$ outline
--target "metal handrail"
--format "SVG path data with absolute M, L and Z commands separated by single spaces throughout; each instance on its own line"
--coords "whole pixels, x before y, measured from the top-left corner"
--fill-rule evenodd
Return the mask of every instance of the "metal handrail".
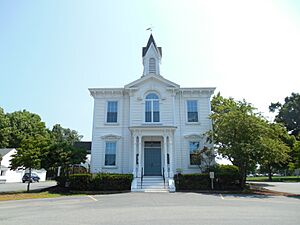
M 165 189 L 165 170 L 163 166 L 163 175 L 164 187 Z
M 141 169 L 141 188 L 142 190 L 143 180 L 144 175 L 143 172 L 143 166 Z

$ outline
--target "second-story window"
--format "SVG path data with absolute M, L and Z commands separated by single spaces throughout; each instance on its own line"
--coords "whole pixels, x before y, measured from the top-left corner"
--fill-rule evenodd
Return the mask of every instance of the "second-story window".
M 108 101 L 107 106 L 107 117 L 106 122 L 109 123 L 117 123 L 117 116 L 118 106 L 118 102 L 116 101 Z
M 198 122 L 198 109 L 197 100 L 188 100 L 187 103 L 187 118 L 188 122 Z
M 145 107 L 145 122 L 160 122 L 159 107 L 159 98 L 156 94 L 152 93 L 151 93 L 146 96 Z
M 149 73 L 156 73 L 156 63 L 155 58 L 150 58 L 149 61 Z

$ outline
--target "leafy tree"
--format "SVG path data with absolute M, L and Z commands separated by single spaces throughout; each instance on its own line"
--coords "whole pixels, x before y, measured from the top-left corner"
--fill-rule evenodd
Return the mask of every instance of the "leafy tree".
M 49 138 L 46 137 L 41 135 L 35 135 L 33 136 L 29 136 L 23 139 L 22 140 L 18 149 L 17 147 L 17 152 L 13 155 L 11 161 L 10 159 L 12 169 L 15 170 L 19 168 L 28 169 L 30 175 L 29 179 L 30 181 L 31 175 L 31 170 L 34 169 L 40 169 L 41 167 L 41 156 L 46 149 L 48 148 L 49 144 Z M 28 193 L 30 189 L 30 182 L 28 182 L 27 191 Z
M 212 113 L 211 117 L 213 121 L 213 130 L 212 137 L 220 155 L 228 159 L 236 166 L 239 168 L 240 176 L 240 183 L 243 188 L 245 184 L 247 172 L 253 168 L 257 163 L 270 164 L 281 163 L 281 157 L 285 156 L 288 148 L 280 139 L 278 132 L 279 128 L 270 124 L 260 115 L 253 110 L 255 110 L 250 104 L 245 101 L 236 101 L 231 98 L 227 99 L 222 97 L 219 92 L 212 100 Z M 270 157 L 274 157 L 271 160 Z
M 279 102 L 270 104 L 269 108 L 271 112 L 276 112 L 274 111 L 278 110 L 278 113 L 275 118 L 275 121 L 279 123 L 283 123 L 284 125 L 291 134 L 297 136 L 300 132 L 300 94 L 298 93 L 292 93 L 290 97 L 286 97 L 285 99 L 285 103 L 283 105 Z
M 69 167 L 73 165 L 79 164 L 86 161 L 86 151 L 83 149 L 74 147 L 71 145 L 66 141 L 62 141 L 62 142 L 53 143 L 44 154 L 42 158 L 43 158 L 42 164 L 45 169 L 62 167 L 61 168 L 63 174 L 67 176 Z
M 219 153 L 222 156 L 230 160 L 232 164 L 238 167 L 240 172 L 240 183 L 242 187 L 245 185 L 247 171 L 255 165 L 257 161 L 257 147 L 259 144 L 259 136 L 257 132 L 260 130 L 261 118 L 253 112 L 255 110 L 251 105 L 244 101 L 235 101 L 231 98 L 227 99 L 222 97 L 219 92 L 219 94 L 213 97 L 212 104 L 212 113 L 211 117 L 213 121 L 213 139 Z
M 17 111 L 12 113 L 8 113 L 7 116 L 9 119 L 10 134 L 9 139 L 9 144 L 8 146 L 12 148 L 16 148 L 20 147 L 20 145 L 23 139 L 26 139 L 32 136 L 38 136 L 36 135 L 46 136 L 49 134 L 48 133 L 44 122 L 42 122 L 40 116 L 36 114 L 24 110 L 22 111 Z
M 9 126 L 9 120 L 5 114 L 3 109 L 0 106 L 0 148 L 4 148 L 8 146 L 9 142 L 9 135 L 10 131 Z
M 278 170 L 287 165 L 289 159 L 290 147 L 283 141 L 289 138 L 288 134 L 284 127 L 279 124 L 266 124 L 265 134 L 261 137 L 261 143 L 259 147 L 261 151 L 261 156 L 258 162 L 260 164 L 261 168 L 266 170 L 268 174 L 270 182 L 272 179 L 272 174 L 274 170 Z
M 71 145 L 72 145 L 76 142 L 80 141 L 82 139 L 82 135 L 79 135 L 77 131 L 69 129 L 70 128 L 64 128 L 59 124 L 55 124 L 57 125 L 54 125 L 51 131 L 51 136 L 54 142 L 58 143 L 65 142 Z

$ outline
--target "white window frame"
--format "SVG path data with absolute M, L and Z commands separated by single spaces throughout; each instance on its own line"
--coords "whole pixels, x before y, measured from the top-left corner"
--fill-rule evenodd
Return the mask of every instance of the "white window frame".
M 200 100 L 196 99 L 190 98 L 192 99 L 187 99 L 185 102 L 185 108 L 186 114 L 185 112 L 186 116 L 186 123 L 189 124 L 200 124 L 199 109 L 199 101 Z M 197 117 L 198 121 L 196 122 L 189 122 L 188 113 L 189 112 L 188 109 L 188 102 L 191 101 L 196 101 L 197 105 Z
M 161 108 L 160 106 L 161 100 L 160 96 L 157 93 L 153 92 L 149 92 L 145 95 L 144 102 L 144 123 L 149 124 L 160 124 L 161 118 L 161 112 L 160 108 Z M 146 121 L 146 102 L 149 101 L 151 102 L 151 121 Z M 158 107 L 159 107 L 158 109 L 159 121 L 155 121 L 155 122 L 153 121 L 154 117 L 154 109 L 153 111 L 154 107 L 153 108 L 154 104 L 154 101 L 157 101 L 158 103 Z M 146 99 L 146 97 L 150 94 L 154 94 L 159 98 L 157 99 Z
M 104 166 L 107 167 L 116 167 L 117 163 L 117 141 L 112 140 L 108 140 L 106 141 L 105 142 L 104 157 Z M 113 165 L 106 165 L 106 157 L 107 153 L 106 155 L 107 148 L 107 144 L 109 143 L 113 143 L 115 146 L 115 164 Z
M 117 99 L 110 99 L 106 101 L 106 105 L 105 118 L 105 125 L 118 125 L 119 123 L 119 100 Z M 110 122 L 106 121 L 108 120 L 108 108 L 109 102 L 117 102 L 117 122 Z
M 191 163 L 191 159 L 190 144 L 192 142 L 198 142 L 199 144 L 199 149 L 201 149 L 202 144 L 200 140 L 188 140 L 188 151 L 189 165 L 191 167 L 198 167 L 198 164 L 193 164 Z

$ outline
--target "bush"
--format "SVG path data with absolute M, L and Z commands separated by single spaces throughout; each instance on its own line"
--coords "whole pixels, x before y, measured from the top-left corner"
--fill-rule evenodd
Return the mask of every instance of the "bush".
M 59 178 L 58 180 L 64 181 L 63 185 L 61 181 L 61 183 L 64 187 L 66 182 L 68 182 L 71 184 L 69 186 L 70 190 L 85 191 L 119 191 L 130 190 L 131 188 L 131 183 L 133 179 L 133 178 L 132 174 L 116 174 L 104 173 L 100 173 L 95 175 L 89 174 L 76 174 L 70 175 L 68 179 L 64 177 L 64 179 Z
M 63 176 L 58 176 L 60 177 L 56 177 L 55 180 L 57 181 L 57 185 L 60 187 L 65 187 L 65 185 L 67 181 L 67 177 Z
M 219 190 L 227 190 L 238 189 L 240 188 L 239 181 L 239 168 L 233 165 L 217 165 L 211 170 L 215 172 L 215 188 Z
M 92 176 L 90 175 L 92 174 L 73 174 L 69 176 L 70 188 L 70 189 L 75 190 L 88 190 L 90 186 Z
M 176 190 L 208 190 L 210 186 L 210 179 L 208 174 L 178 174 L 180 175 L 175 175 L 174 179 L 175 179 Z
M 231 165 L 217 165 L 209 170 L 215 172 L 214 187 L 215 190 L 235 190 L 240 189 L 239 180 L 239 172 L 238 167 Z M 176 190 L 211 190 L 211 180 L 208 173 L 201 174 L 179 174 L 174 176 L 176 186 Z
M 105 191 L 117 191 L 130 190 L 131 188 L 131 183 L 133 179 L 133 178 L 132 174 L 115 174 L 103 173 L 99 173 L 101 174 L 96 174 L 92 180 L 91 184 L 91 188 L 92 190 Z

